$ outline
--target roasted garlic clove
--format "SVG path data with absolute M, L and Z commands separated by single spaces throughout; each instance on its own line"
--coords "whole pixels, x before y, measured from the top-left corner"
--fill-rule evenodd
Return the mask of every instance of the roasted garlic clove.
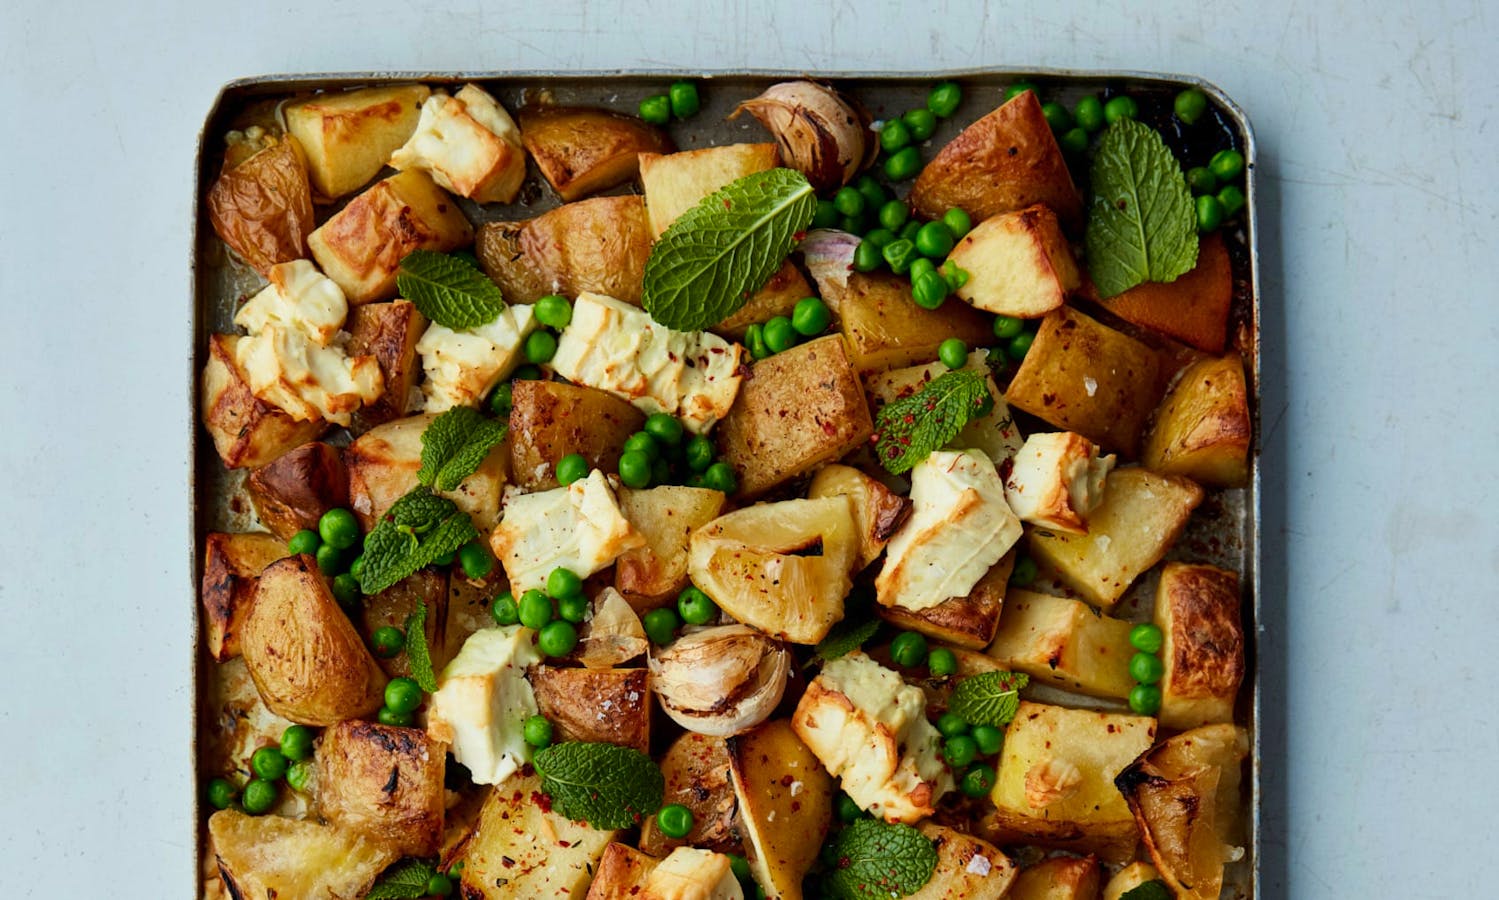
M 865 114 L 828 87 L 808 81 L 792 81 L 773 85 L 757 97 L 740 104 L 735 113 L 747 111 L 772 132 L 779 146 L 783 161 L 804 174 L 817 190 L 822 191 L 848 183 L 861 168 L 871 161 L 878 148 Z
M 790 653 L 778 642 L 746 625 L 727 625 L 687 633 L 649 659 L 651 686 L 668 716 L 689 731 L 721 737 L 742 733 L 766 720 L 782 698 L 790 668 Z

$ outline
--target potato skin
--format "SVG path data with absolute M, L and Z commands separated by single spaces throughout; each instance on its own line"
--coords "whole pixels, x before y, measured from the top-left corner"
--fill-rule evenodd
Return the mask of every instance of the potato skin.
M 353 416 L 354 425 L 358 432 L 407 415 L 410 393 L 421 370 L 416 346 L 429 323 L 412 302 L 397 300 L 387 303 L 370 303 L 350 309 L 347 328 L 350 333 L 348 351 L 351 356 L 374 355 L 383 376 L 384 392 L 372 403 L 364 404 Z
M 743 855 L 743 846 L 735 827 L 737 803 L 730 777 L 730 761 L 725 739 L 684 731 L 661 758 L 660 763 L 666 785 L 664 804 L 678 803 L 687 806 L 693 813 L 693 827 L 686 837 L 679 839 L 668 838 L 660 829 L 655 817 L 648 818 L 641 826 L 640 849 L 653 856 L 663 857 L 679 846 L 691 846 Z
M 646 490 L 620 489 L 617 494 L 622 513 L 646 540 L 646 546 L 626 550 L 615 562 L 615 587 L 638 614 L 674 602 L 677 595 L 687 584 L 688 543 L 691 532 L 719 515 L 725 503 L 725 496 L 719 491 L 673 485 L 664 485 Z
M 614 743 L 649 753 L 650 721 L 653 708 L 647 669 L 583 669 L 540 665 L 532 667 L 528 674 L 540 714 L 552 721 L 557 731 L 555 739 Z M 601 718 L 600 709 L 608 709 L 609 713 Z
M 638 175 L 638 154 L 642 152 L 668 152 L 674 147 L 665 133 L 639 119 L 599 109 L 556 107 L 533 107 L 520 110 L 518 116 L 523 143 L 543 175 L 564 201 L 571 202 L 592 193 L 609 189 Z
M 854 366 L 863 374 L 935 361 L 941 341 L 956 337 L 972 347 L 982 346 L 993 340 L 991 318 L 959 302 L 949 302 L 939 310 L 926 310 L 914 304 L 909 279 L 887 273 L 851 273 L 845 286 L 827 278 L 819 283 L 823 297 L 837 314 Z
M 204 563 L 200 594 L 202 603 L 205 638 L 210 655 L 219 662 L 238 656 L 240 652 L 240 634 L 260 573 L 271 563 L 287 555 L 286 544 L 272 535 L 211 533 L 206 536 Z
M 1012 900 L 1096 900 L 1100 889 L 1101 871 L 1097 859 L 1092 856 L 1082 857 L 1055 857 L 1044 860 L 1019 872 L 1006 896 Z
M 711 331 L 726 338 L 742 342 L 750 325 L 765 322 L 776 316 L 790 317 L 798 301 L 815 293 L 801 270 L 788 260 L 771 277 L 740 309 L 712 327 Z
M 210 189 L 206 198 L 210 221 L 216 233 L 242 259 L 265 278 L 276 264 L 307 257 L 306 240 L 314 226 L 314 215 L 305 154 L 295 137 L 287 135 L 234 167 L 228 164 Z
M 546 295 L 558 292 L 571 297 L 583 292 L 597 292 L 638 306 L 641 301 L 643 274 L 652 242 L 642 197 L 632 195 L 597 197 L 569 203 L 526 221 L 485 223 L 478 230 L 475 249 L 482 268 L 500 287 L 508 303 L 529 304 Z
M 612 472 L 616 470 L 625 438 L 644 426 L 645 416 L 629 403 L 598 389 L 555 382 L 522 380 L 514 382 L 510 418 L 510 468 L 516 483 L 529 491 L 556 488 L 555 465 L 562 457 L 579 452 L 588 460 L 590 467 Z
M 338 451 L 329 444 L 313 441 L 300 446 L 268 464 L 252 471 L 247 481 L 247 490 L 260 522 L 285 542 L 302 529 L 316 529 L 321 516 L 330 509 L 348 507 L 348 476 Z
M 1206 486 L 1241 487 L 1247 482 L 1249 471 L 1248 457 L 1254 435 L 1242 359 L 1234 352 L 1222 358 L 1201 360 L 1187 367 L 1161 402 L 1142 452 L 1142 462 L 1155 471 L 1188 477 Z
M 362 635 L 369 642 L 378 628 L 388 626 L 404 629 L 407 618 L 415 613 L 419 604 L 425 604 L 427 611 L 424 630 L 434 670 L 439 673 L 453 655 L 446 641 L 447 618 L 450 581 L 448 573 L 435 567 L 418 571 L 377 594 L 364 596 L 357 622 Z M 388 659 L 376 659 L 377 664 L 388 677 L 410 676 L 411 672 L 408 654 L 402 653 Z
M 257 398 L 250 388 L 247 379 L 235 360 L 235 346 L 240 339 L 237 335 L 216 334 L 209 337 L 209 356 L 203 372 L 200 393 L 202 419 L 213 440 L 221 460 L 230 468 L 263 466 L 297 445 L 316 438 L 329 426 L 320 419 L 297 421 L 280 409 Z
M 323 733 L 316 750 L 319 813 L 331 824 L 360 834 L 405 856 L 427 856 L 437 851 L 443 832 L 445 748 L 420 729 L 390 726 L 349 719 L 332 726 Z
M 1163 725 L 1175 729 L 1187 729 L 1214 722 L 1232 723 L 1235 700 L 1245 672 L 1244 635 L 1241 612 L 1238 574 L 1208 565 L 1167 562 L 1162 569 L 1155 602 L 1155 623 L 1162 629 L 1164 640 L 1160 655 L 1166 669 L 1161 681 L 1162 701 L 1159 717 Z

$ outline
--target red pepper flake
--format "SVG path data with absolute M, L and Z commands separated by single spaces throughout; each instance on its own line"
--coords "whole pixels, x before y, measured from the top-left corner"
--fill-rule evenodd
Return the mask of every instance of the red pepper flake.
M 567 848 L 571 846 L 571 843 L 568 841 L 559 839 L 557 843 L 561 848 Z
M 789 774 L 782 776 L 780 782 L 783 787 L 789 787 L 793 784 L 795 780 L 793 776 Z
M 532 802 L 545 813 L 550 813 L 552 810 L 552 797 L 538 791 L 533 791 L 531 795 Z
M 805 239 L 807 233 L 805 230 L 801 230 L 794 233 L 793 237 L 794 241 L 799 242 Z

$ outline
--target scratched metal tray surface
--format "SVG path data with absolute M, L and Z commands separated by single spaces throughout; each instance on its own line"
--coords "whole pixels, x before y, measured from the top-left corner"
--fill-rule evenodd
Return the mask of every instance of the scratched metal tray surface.
M 978 69 L 912 73 L 814 72 L 763 70 L 692 72 L 669 70 L 555 72 L 397 72 L 263 76 L 232 81 L 219 92 L 200 135 L 194 192 L 191 377 L 197 386 L 211 333 L 233 331 L 232 316 L 239 303 L 265 283 L 253 271 L 233 260 L 208 223 L 203 200 L 222 163 L 223 135 L 251 110 L 314 91 L 417 81 L 434 86 L 478 82 L 512 110 L 540 99 L 634 113 L 641 98 L 661 92 L 675 77 L 702 79 L 703 109 L 693 119 L 673 122 L 669 131 L 680 150 L 770 137 L 750 116 L 728 119 L 737 104 L 779 80 L 806 76 L 830 82 L 860 101 L 877 121 L 923 104 L 929 87 L 939 79 L 957 79 L 965 89 L 961 108 L 940 125 L 922 154 L 926 158 L 970 122 L 1001 104 L 1005 87 L 1021 79 L 1035 83 L 1045 99 L 1069 104 L 1088 94 L 1127 92 L 1141 103 L 1141 119 L 1162 130 L 1173 149 L 1189 154 L 1189 165 L 1204 165 L 1213 148 L 1231 144 L 1245 154 L 1247 209 L 1237 226 L 1224 230 L 1233 266 L 1234 300 L 1230 320 L 1230 345 L 1242 352 L 1249 370 L 1254 437 L 1248 488 L 1212 491 L 1166 558 L 1211 562 L 1240 572 L 1244 599 L 1248 678 L 1240 694 L 1238 720 L 1250 729 L 1252 744 L 1244 828 L 1248 845 L 1243 859 L 1228 866 L 1223 898 L 1259 898 L 1261 830 L 1258 627 L 1260 622 L 1260 443 L 1259 287 L 1254 136 L 1245 113 L 1217 87 L 1196 77 L 1137 72 L 1030 69 Z M 261 530 L 243 493 L 243 470 L 225 470 L 199 421 L 195 386 L 191 452 L 195 543 L 190 596 L 196 599 L 207 533 Z M 208 708 L 225 680 L 200 645 L 198 602 L 192 601 L 193 657 L 189 664 L 194 684 L 195 771 L 216 737 L 217 722 Z M 561 203 L 531 165 L 526 186 L 513 204 L 461 204 L 472 222 L 530 218 Z M 1170 117 L 1171 97 L 1189 85 L 1203 90 L 1213 102 L 1209 117 L 1189 132 L 1178 128 Z M 1142 621 L 1149 617 L 1155 582 L 1153 571 L 1139 580 L 1113 614 Z M 1120 709 L 1124 706 L 1032 685 L 1036 699 L 1061 698 L 1075 705 Z M 199 796 L 193 818 L 200 873 L 207 875 L 203 803 Z M 194 771 L 195 785 L 217 773 Z M 193 896 L 203 896 L 204 881 L 193 885 Z

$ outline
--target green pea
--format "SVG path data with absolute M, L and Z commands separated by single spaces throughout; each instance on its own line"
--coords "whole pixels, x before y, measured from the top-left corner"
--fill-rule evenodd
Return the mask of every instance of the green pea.
M 926 102 L 927 109 L 940 118 L 947 118 L 955 112 L 962 99 L 962 89 L 956 82 L 950 81 L 939 82 L 929 93 Z
M 472 541 L 459 549 L 457 559 L 460 567 L 467 578 L 477 581 L 487 578 L 493 571 L 495 559 L 481 541 Z
M 394 727 L 411 727 L 416 720 L 413 712 L 398 712 L 387 707 L 382 706 L 377 715 L 377 721 L 381 724 Z
M 899 200 L 890 200 L 880 207 L 877 217 L 882 228 L 886 229 L 893 233 L 897 231 L 909 220 L 910 210 L 904 202 Z
M 208 783 L 206 790 L 206 801 L 213 807 L 220 810 L 228 808 L 232 805 L 236 796 L 236 791 L 232 783 L 222 778 L 213 778 Z
M 338 603 L 347 610 L 356 608 L 362 592 L 358 579 L 351 573 L 340 573 L 333 578 L 331 584 L 331 590 Z
M 914 244 L 915 239 L 923 224 L 922 222 L 913 219 L 905 224 L 900 230 L 897 235 L 898 239 L 910 241 Z
M 1219 186 L 1217 178 L 1210 168 L 1200 166 L 1189 169 L 1186 173 L 1186 179 L 1193 194 L 1211 194 L 1216 192 Z
M 246 813 L 253 815 L 260 815 L 270 811 L 277 802 L 279 791 L 275 782 L 256 778 L 251 780 L 245 785 L 241 798 L 242 805 Z
M 967 766 L 973 762 L 977 756 L 977 746 L 972 737 L 965 735 L 959 735 L 945 740 L 943 744 L 943 757 L 954 769 Z
M 315 555 L 322 543 L 318 532 L 310 529 L 304 529 L 297 532 L 288 542 L 288 552 L 294 555 L 305 554 Z
M 1024 330 L 1024 319 L 1003 315 L 996 315 L 993 324 L 993 332 L 995 337 L 1005 340 L 1013 338 Z
M 915 245 L 919 252 L 930 258 L 937 259 L 944 258 L 952 249 L 955 242 L 953 233 L 943 221 L 933 221 L 924 224 L 917 235 Z
M 676 631 L 681 623 L 676 611 L 668 607 L 663 607 L 648 612 L 642 619 L 642 625 L 649 639 L 657 645 L 666 645 L 674 639 Z
M 364 554 L 362 553 L 355 557 L 353 562 L 349 563 L 349 574 L 354 576 L 354 580 L 357 581 L 364 577 Z
M 903 120 L 896 118 L 883 123 L 879 133 L 879 139 L 881 147 L 886 153 L 893 153 L 902 149 L 911 143 L 913 137 L 910 129 Z
M 821 199 L 817 201 L 816 210 L 811 224 L 812 228 L 831 228 L 837 225 L 840 215 L 833 200 Z
M 1227 185 L 1217 192 L 1216 196 L 1223 209 L 1225 219 L 1230 219 L 1236 216 L 1243 210 L 1247 203 L 1247 199 L 1243 191 L 1237 185 Z
M 1215 195 L 1204 195 L 1196 198 L 1196 207 L 1197 229 L 1200 233 L 1207 233 L 1218 229 L 1222 224 L 1224 217 L 1223 207 Z
M 950 293 L 954 293 L 965 285 L 970 279 L 970 273 L 948 260 L 938 270 L 946 282 Z
M 571 653 L 578 643 L 579 637 L 575 625 L 567 621 L 559 619 L 549 623 L 538 632 L 537 646 L 541 653 L 550 657 L 561 657 Z
M 1177 94 L 1173 102 L 1173 106 L 1176 117 L 1189 126 L 1196 124 L 1207 110 L 1207 97 L 1203 92 L 1195 88 L 1188 88 Z
M 927 640 L 923 635 L 917 632 L 905 631 L 896 636 L 892 642 L 890 651 L 892 659 L 897 665 L 909 668 L 919 667 L 926 661 L 928 650 Z
M 652 459 L 644 452 L 637 450 L 631 450 L 623 453 L 620 458 L 618 466 L 618 474 L 621 481 L 628 487 L 639 489 L 647 487 L 651 481 L 652 473 Z
M 1028 556 L 1023 555 L 1016 558 L 1008 584 L 1023 588 L 1033 584 L 1038 574 L 1038 568 L 1034 559 Z
M 1104 106 L 1104 117 L 1108 123 L 1112 124 L 1124 119 L 1134 119 L 1138 117 L 1139 111 L 1137 102 L 1132 98 L 1126 95 L 1119 95 L 1110 99 Z
M 305 759 L 294 762 L 289 766 L 285 779 L 288 786 L 298 793 L 306 793 L 310 785 L 315 767 L 315 762 L 311 759 Z
M 298 761 L 310 758 L 313 752 L 314 734 L 311 728 L 304 725 L 294 724 L 286 728 L 283 732 L 279 742 L 281 754 L 289 760 Z
M 894 182 L 904 181 L 914 177 L 922 166 L 920 154 L 916 147 L 910 146 L 888 157 L 884 164 L 884 172 L 887 178 Z
M 669 804 L 662 807 L 657 814 L 657 824 L 663 834 L 670 838 L 677 839 L 685 838 L 692 831 L 694 819 L 692 811 L 684 805 L 678 804 Z
M 745 344 L 752 358 L 756 360 L 764 359 L 772 355 L 763 338 L 763 326 L 757 323 L 749 326 L 746 331 Z
M 924 141 L 932 137 L 936 127 L 936 115 L 926 108 L 917 108 L 902 115 L 901 120 L 908 128 L 914 141 Z
M 728 463 L 720 461 L 712 464 L 703 474 L 704 487 L 730 495 L 737 489 L 737 478 L 732 468 Z
M 865 201 L 864 213 L 869 214 L 875 214 L 890 198 L 881 184 L 872 176 L 865 174 L 858 179 L 855 186 Z
M 428 878 L 425 890 L 428 896 L 444 897 L 453 893 L 454 885 L 450 877 L 442 873 L 435 873 Z
M 519 611 L 517 603 L 511 591 L 505 591 L 494 599 L 491 609 L 492 616 L 498 625 L 507 626 L 516 624 L 519 620 Z
M 791 321 L 793 328 L 801 335 L 811 337 L 823 333 L 831 323 L 831 312 L 823 301 L 816 297 L 807 297 L 798 301 L 793 310 Z
M 883 227 L 879 227 L 871 230 L 865 234 L 863 240 L 881 249 L 890 242 L 896 239 L 895 233 L 891 230 Z
M 789 349 L 796 344 L 796 332 L 789 318 L 782 316 L 776 316 L 765 323 L 763 332 L 766 345 L 774 353 L 779 353 Z
M 639 117 L 648 123 L 656 125 L 664 125 L 669 122 L 671 114 L 671 100 L 666 94 L 649 96 L 639 103 Z
M 565 486 L 584 478 L 589 474 L 590 468 L 588 460 L 580 453 L 573 453 L 565 456 L 558 461 L 555 467 L 555 476 L 560 485 Z
M 965 796 L 974 799 L 981 799 L 988 796 L 994 785 L 996 774 L 993 767 L 980 764 L 972 767 L 965 773 L 960 784 L 960 789 Z
M 511 381 L 534 381 L 543 379 L 543 371 L 535 364 L 528 363 L 517 367 L 511 376 Z
M 387 684 L 384 691 L 385 707 L 398 714 L 414 712 L 421 704 L 423 700 L 423 691 L 416 681 L 408 677 L 397 677 L 390 680 Z
M 931 675 L 941 677 L 951 676 L 957 673 L 957 660 L 954 652 L 946 648 L 936 648 L 931 651 L 928 658 L 928 667 Z
M 252 754 L 250 768 L 256 777 L 270 781 L 277 781 L 284 777 L 289 762 L 287 758 L 278 747 L 261 747 Z
M 851 216 L 841 216 L 838 225 L 839 230 L 856 235 L 862 235 L 869 229 L 869 217 L 867 213 L 862 212 Z
M 1001 750 L 1003 742 L 1003 732 L 1000 728 L 990 725 L 979 725 L 972 728 L 971 735 L 977 744 L 980 754 L 986 756 L 993 756 Z
M 1075 127 L 1075 121 L 1071 112 L 1062 104 L 1055 102 L 1047 102 L 1042 105 L 1042 112 L 1053 132 L 1059 134 L 1065 133 Z
M 1086 150 L 1089 142 L 1088 131 L 1078 126 L 1067 130 L 1058 137 L 1059 145 L 1063 151 L 1075 155 L 1080 154 Z
M 324 513 L 318 522 L 318 533 L 323 543 L 341 550 L 351 548 L 361 540 L 361 533 L 358 520 L 349 509 L 335 508 Z
M 716 618 L 718 611 L 717 606 L 707 594 L 694 586 L 689 586 L 679 594 L 677 602 L 678 613 L 684 622 L 695 625 L 704 625 Z
M 1157 655 L 1140 652 L 1136 652 L 1132 657 L 1129 664 L 1129 671 L 1133 679 L 1141 684 L 1150 685 L 1155 684 L 1160 681 L 1164 674 L 1164 665 Z
M 954 737 L 967 734 L 970 728 L 969 723 L 960 716 L 952 712 L 945 712 L 937 719 L 936 726 L 939 732 L 945 737 Z
M 1022 361 L 1027 354 L 1034 340 L 1035 335 L 1030 332 L 1023 332 L 1011 339 L 1006 348 L 1006 355 L 1011 359 L 1017 362 Z
M 523 727 L 523 738 L 526 744 L 538 749 L 544 749 L 552 744 L 554 732 L 554 726 L 548 719 L 541 715 L 534 715 L 527 718 Z
M 832 201 L 840 214 L 846 216 L 855 216 L 863 213 L 866 205 L 865 198 L 855 187 L 845 186 L 837 191 Z
M 1092 134 L 1102 129 L 1106 123 L 1105 111 L 1101 100 L 1096 96 L 1088 96 L 1078 101 L 1073 110 L 1077 125 Z
M 665 457 L 656 459 L 652 464 L 651 473 L 651 486 L 670 484 L 671 480 L 671 464 Z
M 847 825 L 865 816 L 864 810 L 850 797 L 846 793 L 839 791 L 835 803 L 836 814 L 839 820 Z
M 736 854 L 730 853 L 729 855 L 731 866 L 731 871 L 737 880 L 744 882 L 752 878 L 751 870 L 746 857 Z
M 542 590 L 532 589 L 525 592 L 520 599 L 518 607 L 518 617 L 521 624 L 528 628 L 538 631 L 552 621 L 554 613 L 552 602 Z
M 670 446 L 678 444 L 682 439 L 684 431 L 681 422 L 671 415 L 664 413 L 654 413 L 647 418 L 643 430 L 661 444 Z
M 315 554 L 316 563 L 320 571 L 326 575 L 334 576 L 347 570 L 347 558 L 345 552 L 329 544 L 323 543 L 317 550 Z
M 456 555 L 456 551 L 451 551 L 433 559 L 433 564 L 444 567 L 451 566 L 454 561 Z
M 1153 715 L 1159 711 L 1161 704 L 1161 689 L 1155 685 L 1137 684 L 1130 692 L 1128 696 L 1128 704 L 1131 710 L 1142 715 Z
M 1032 83 L 1025 81 L 1019 81 L 1007 87 L 1003 95 L 1005 103 L 1028 91 L 1036 93 L 1036 86 Z
M 582 580 L 577 574 L 563 567 L 556 567 L 549 573 L 546 583 L 547 593 L 554 598 L 560 598 L 581 596 L 583 587 Z
M 371 637 L 372 646 L 375 654 L 382 658 L 393 658 L 405 649 L 405 636 L 402 630 L 393 626 L 381 626 L 374 631 Z
M 954 240 L 961 239 L 972 229 L 972 219 L 966 211 L 954 206 L 946 211 L 940 221 Z
M 696 472 L 703 472 L 712 464 L 716 451 L 711 439 L 702 434 L 692 436 L 688 443 L 685 454 L 686 464 L 690 470 Z
M 487 402 L 487 406 L 491 414 L 497 417 L 508 417 L 513 405 L 513 386 L 511 382 L 505 382 L 498 385 L 491 393 Z
M 912 261 L 907 274 L 913 286 L 925 275 L 931 273 L 935 273 L 937 269 L 936 265 L 931 259 L 924 257 L 920 257 Z
M 948 282 L 941 276 L 932 271 L 921 276 L 912 286 L 912 294 L 914 302 L 919 306 L 925 309 L 934 310 L 940 308 L 944 302 L 949 292 Z
M 879 268 L 883 265 L 882 247 L 866 239 L 860 242 L 856 249 L 853 260 L 853 268 L 859 272 L 872 272 Z
M 901 238 L 886 245 L 880 250 L 884 260 L 896 274 L 905 274 L 908 270 L 911 263 L 918 253 L 914 241 Z
M 572 310 L 571 304 L 562 295 L 552 294 L 538 298 L 533 307 L 533 312 L 537 320 L 543 325 L 559 331 L 565 328 L 571 322 Z
M 576 624 L 582 623 L 587 617 L 590 606 L 588 599 L 581 595 L 558 598 L 556 604 L 558 615 L 562 620 Z
M 1221 183 L 1227 183 L 1237 178 L 1243 173 L 1245 166 L 1245 158 L 1238 150 L 1226 149 L 1216 153 L 1210 160 L 1208 166 Z
M 669 88 L 669 95 L 671 111 L 673 115 L 680 119 L 688 118 L 696 114 L 700 108 L 700 99 L 698 89 L 693 82 L 683 80 L 675 82 Z
M 530 363 L 539 364 L 548 362 L 554 357 L 557 347 L 557 338 L 552 332 L 544 330 L 538 330 L 529 335 L 525 341 L 524 350 L 526 358 Z
M 969 353 L 969 349 L 966 343 L 957 338 L 950 338 L 943 341 L 938 347 L 938 359 L 950 369 L 960 369 L 966 364 Z

